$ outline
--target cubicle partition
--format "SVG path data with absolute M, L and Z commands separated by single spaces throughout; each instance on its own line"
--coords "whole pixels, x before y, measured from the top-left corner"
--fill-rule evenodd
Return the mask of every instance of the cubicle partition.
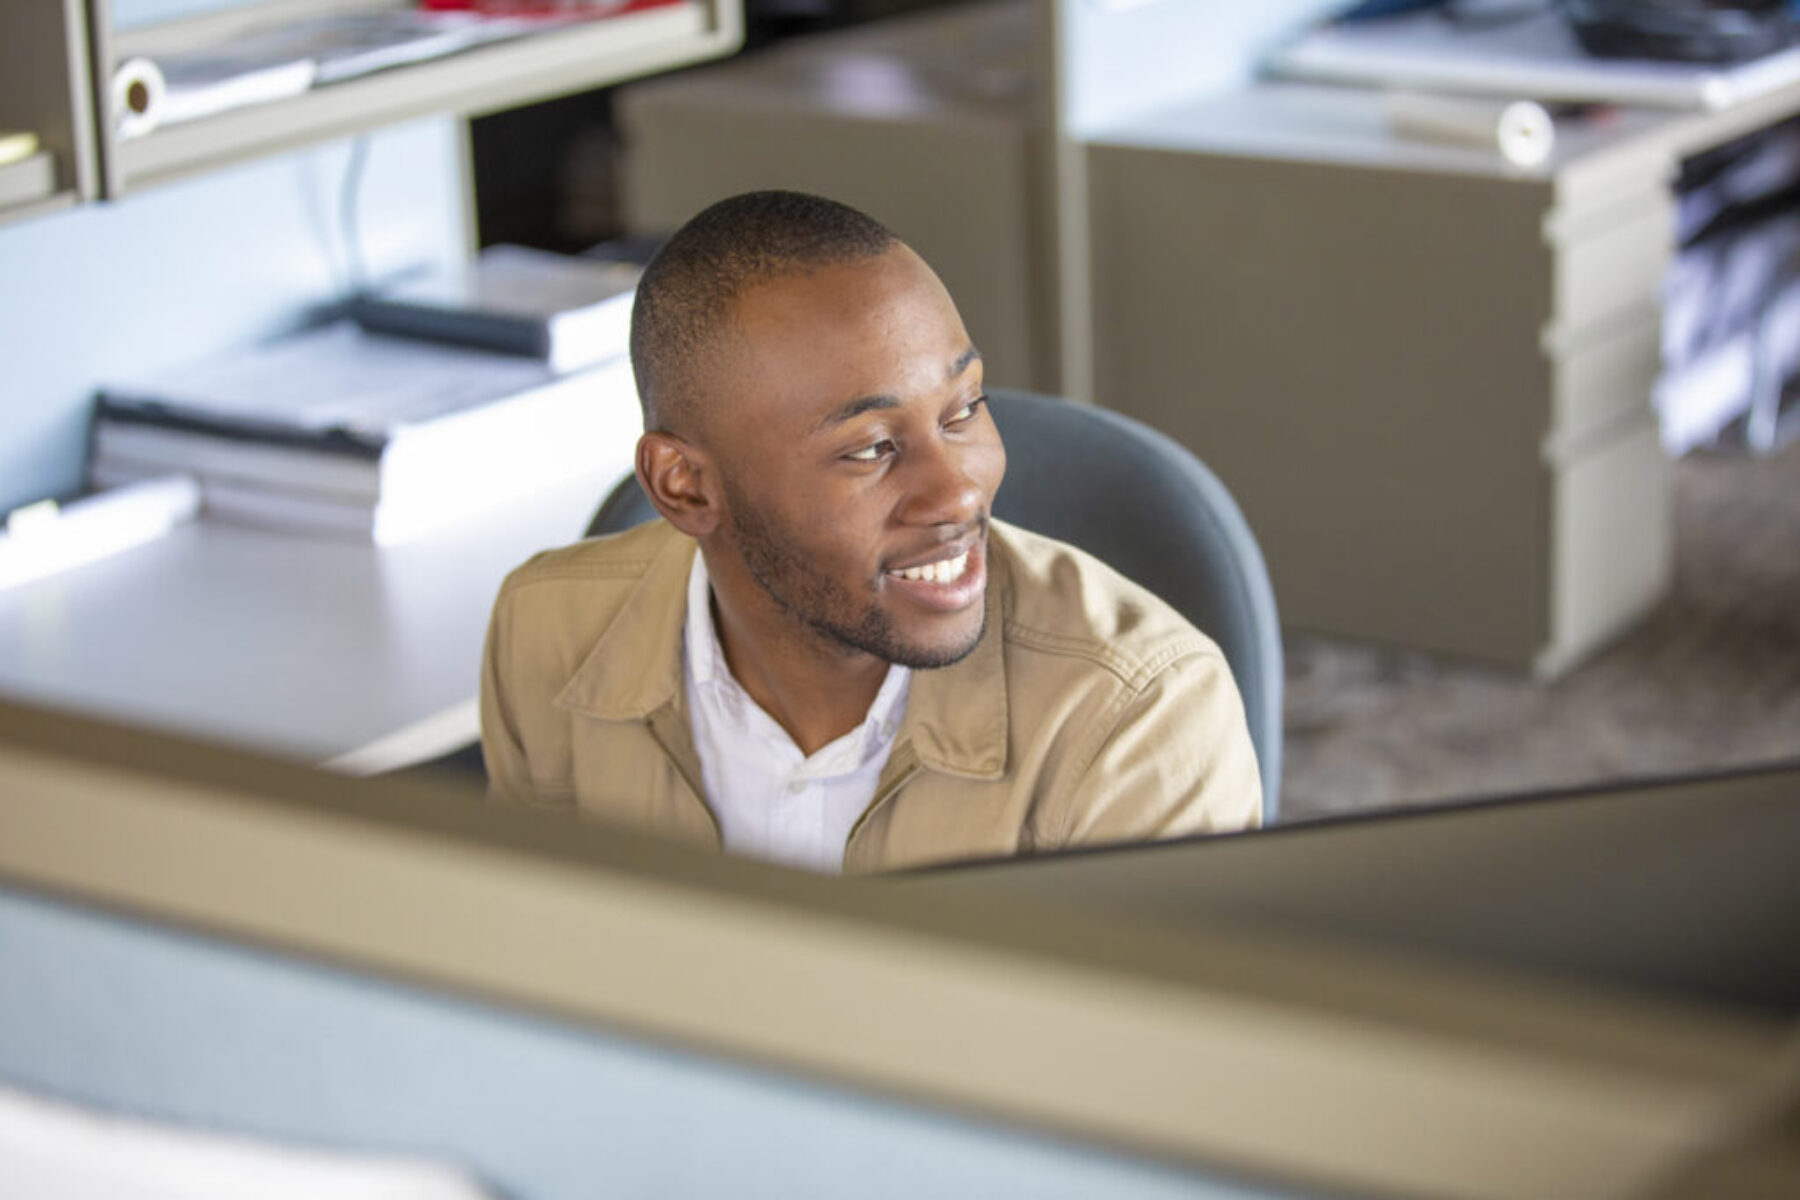
M 552 813 L 501 807 L 410 779 L 357 780 L 32 709 L 4 706 L 0 724 L 0 1082 L 106 1111 L 314 1146 L 423 1156 L 462 1168 L 500 1195 L 1438 1196 L 1442 1197 L 1653 1196 L 1724 1152 L 1732 1164 L 1794 1097 L 1794 1012 L 1597 976 L 1572 980 L 1536 964 L 1255 920 L 1216 897 L 1181 901 L 1178 921 L 1134 911 L 1111 882 L 1019 888 L 1018 879 L 1052 880 L 1063 860 L 887 880 L 839 880 L 702 854 Z M 1208 853 L 1257 845 L 1255 836 L 1170 848 L 1203 873 Z

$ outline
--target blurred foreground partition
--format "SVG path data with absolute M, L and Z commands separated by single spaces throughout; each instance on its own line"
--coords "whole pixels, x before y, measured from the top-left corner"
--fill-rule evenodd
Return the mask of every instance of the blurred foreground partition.
M 1219 898 L 1182 903 L 1178 921 L 1078 886 L 1019 887 L 1082 859 L 855 882 L 694 853 L 549 813 L 488 806 L 472 795 L 398 779 L 356 780 L 55 714 L 0 704 L 0 1083 L 111 1112 L 316 1147 L 420 1155 L 466 1170 L 500 1196 L 813 1196 L 1586 1197 L 1743 1194 L 1693 1181 L 1776 1175 L 1790 1146 L 1797 1048 L 1791 1010 L 1554 971 L 1250 918 Z M 1252 848 L 1269 834 L 1215 841 L 1209 849 Z

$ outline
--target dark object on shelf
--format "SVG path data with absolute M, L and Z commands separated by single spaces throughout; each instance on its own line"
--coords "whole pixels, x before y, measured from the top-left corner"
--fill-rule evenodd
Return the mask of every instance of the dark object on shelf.
M 1339 21 L 1350 22 L 1381 19 L 1429 8 L 1445 6 L 1449 0 L 1364 0 L 1336 17 Z
M 1575 36 L 1588 52 L 1598 57 L 1672 60 L 1730 64 L 1757 58 L 1791 46 L 1796 41 L 1797 23 L 1788 0 L 1561 0 L 1563 11 Z
M 582 369 L 627 353 L 629 320 L 640 269 L 634 264 L 568 256 L 526 247 L 502 244 L 488 247 L 472 263 L 415 277 L 354 298 L 349 310 L 356 321 L 370 331 L 469 346 L 543 359 L 559 373 Z
M 583 251 L 581 257 L 598 261 L 634 264 L 641 267 L 647 266 L 656 253 L 667 240 L 668 233 L 626 234 L 605 240 Z

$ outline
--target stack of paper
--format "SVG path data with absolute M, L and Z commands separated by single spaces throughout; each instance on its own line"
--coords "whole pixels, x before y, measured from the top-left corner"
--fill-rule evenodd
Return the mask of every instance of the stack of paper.
M 469 265 L 391 286 L 359 297 L 352 312 L 365 329 L 481 347 L 540 358 L 560 372 L 582 368 L 628 353 L 630 315 L 641 268 L 634 264 L 576 258 L 517 246 L 491 246 Z
M 300 94 L 315 86 L 336 83 L 399 66 L 429 60 L 532 31 L 530 23 L 485 18 L 471 14 L 421 12 L 403 8 L 326 14 L 250 30 L 227 40 L 189 50 L 119 64 L 117 71 L 148 69 L 155 77 L 148 119 L 122 130 L 130 137 L 155 128 Z
M 180 470 L 200 479 L 206 513 L 261 525 L 349 535 L 388 544 L 436 529 L 564 478 L 628 470 L 641 422 L 628 361 L 620 357 L 586 371 L 562 376 L 532 359 L 368 333 L 347 321 L 167 374 L 105 386 L 95 416 L 90 478 L 101 487 Z
M 155 104 L 155 124 L 176 124 L 251 105 L 294 96 L 308 91 L 317 74 L 317 64 L 304 56 L 247 57 L 234 46 L 217 51 L 171 56 L 159 61 L 161 92 Z
M 486 1200 L 492 1194 L 454 1164 L 404 1156 L 338 1152 L 144 1120 L 127 1115 L 99 1111 L 0 1086 L 0 1195 L 60 1200 L 234 1200 L 249 1196 L 268 1200 Z
M 1800 47 L 1734 65 L 1593 57 L 1582 48 L 1557 4 L 1533 14 L 1510 4 L 1511 19 L 1446 21 L 1436 12 L 1411 13 L 1380 20 L 1322 25 L 1275 51 L 1265 65 L 1270 73 L 1291 78 L 1415 90 L 1482 94 L 1555 101 L 1603 102 L 1689 109 L 1723 109 L 1800 80 Z

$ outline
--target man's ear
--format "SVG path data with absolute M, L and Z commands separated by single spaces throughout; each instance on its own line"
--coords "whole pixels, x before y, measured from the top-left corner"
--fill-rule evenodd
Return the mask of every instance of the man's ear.
M 636 471 L 640 485 L 660 514 L 680 531 L 697 539 L 707 536 L 717 528 L 720 518 L 720 500 L 715 491 L 717 476 L 704 450 L 670 433 L 650 432 L 642 436 L 637 446 Z

